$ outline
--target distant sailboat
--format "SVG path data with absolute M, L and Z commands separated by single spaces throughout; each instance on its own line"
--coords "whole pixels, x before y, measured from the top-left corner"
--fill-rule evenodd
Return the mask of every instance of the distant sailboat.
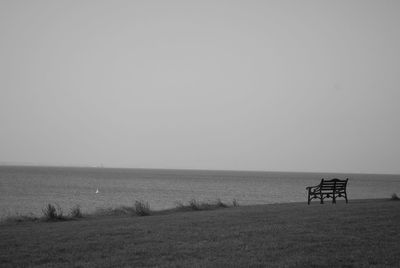
M 99 191 L 97 187 L 96 194 L 100 193 L 99 192 Z

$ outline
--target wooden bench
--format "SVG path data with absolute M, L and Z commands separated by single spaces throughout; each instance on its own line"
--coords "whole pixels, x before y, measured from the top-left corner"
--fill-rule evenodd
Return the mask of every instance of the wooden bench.
M 306 189 L 308 192 L 308 205 L 312 199 L 320 199 L 320 203 L 323 204 L 323 200 L 326 198 L 332 198 L 332 203 L 336 203 L 336 198 L 339 197 L 344 197 L 346 201 L 347 204 L 348 202 L 346 188 L 347 186 L 348 178 L 345 180 L 340 180 L 336 178 L 330 180 L 326 180 L 323 178 L 320 183 L 320 184 L 316 186 L 306 187 Z

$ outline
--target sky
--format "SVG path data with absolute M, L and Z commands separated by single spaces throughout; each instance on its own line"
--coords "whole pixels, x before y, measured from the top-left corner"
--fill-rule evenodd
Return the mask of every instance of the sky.
M 207 169 L 286 171 L 389 173 L 400 174 L 400 51 L 400 1 L 379 0 L 229 1 L 120 1 L 41 1 L 2 0 L 0 6 L 0 163 L 92 166 L 102 164 L 107 167 Z

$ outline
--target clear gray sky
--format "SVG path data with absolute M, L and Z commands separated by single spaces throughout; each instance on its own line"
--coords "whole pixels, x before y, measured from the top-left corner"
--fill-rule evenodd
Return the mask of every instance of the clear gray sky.
M 75 165 L 99 165 L 122 167 L 226 169 L 305 171 L 400 173 L 400 15 L 400 1 L 375 0 L 307 1 L 118 1 L 30 1 L 0 0 L 0 162 Z

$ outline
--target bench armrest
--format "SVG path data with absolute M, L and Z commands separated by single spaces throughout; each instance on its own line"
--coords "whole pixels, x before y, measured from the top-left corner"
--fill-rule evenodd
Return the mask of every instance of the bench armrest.
M 319 185 L 315 186 L 312 186 L 306 187 L 306 191 L 307 190 L 317 189 L 321 186 Z

